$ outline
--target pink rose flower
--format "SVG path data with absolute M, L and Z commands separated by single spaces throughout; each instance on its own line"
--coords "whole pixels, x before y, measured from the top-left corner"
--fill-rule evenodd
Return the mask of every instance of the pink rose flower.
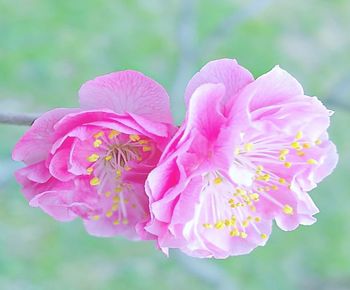
M 156 82 L 136 71 L 122 71 L 98 77 L 84 84 L 79 91 L 81 109 L 56 109 L 48 112 L 36 120 L 33 125 L 18 142 L 13 151 L 13 159 L 25 163 L 26 167 L 16 172 L 16 178 L 23 187 L 23 192 L 31 206 L 38 207 L 59 221 L 70 221 L 78 216 L 83 219 L 86 229 L 91 235 L 106 236 L 122 235 L 131 239 L 140 238 L 135 227 L 149 217 L 148 199 L 145 194 L 144 183 L 149 172 L 156 166 L 162 151 L 174 132 L 169 105 L 169 98 L 165 90 Z
M 329 125 L 331 112 L 325 108 L 317 98 L 304 95 L 301 85 L 289 74 L 277 66 L 266 74 L 254 80 L 251 74 L 234 60 L 224 59 L 208 63 L 204 68 L 193 77 L 187 87 L 185 96 L 188 109 L 185 121 L 164 152 L 158 166 L 150 173 L 146 183 L 146 191 L 150 200 L 151 219 L 144 229 L 156 238 L 160 248 L 166 252 L 168 248 L 179 248 L 189 255 L 197 257 L 207 257 L 224 258 L 248 253 L 258 246 L 264 245 L 269 237 L 273 219 L 282 230 L 293 230 L 300 224 L 309 225 L 315 222 L 313 215 L 319 211 L 307 193 L 313 188 L 335 168 L 338 159 L 335 146 L 328 138 L 327 129 Z

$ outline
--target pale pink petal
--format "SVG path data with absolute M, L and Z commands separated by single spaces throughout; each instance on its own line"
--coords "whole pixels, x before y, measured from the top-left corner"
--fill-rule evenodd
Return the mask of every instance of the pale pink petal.
M 241 93 L 239 99 L 244 102 L 244 101 L 249 102 L 249 110 L 254 111 L 258 109 L 278 104 L 282 104 L 292 100 L 296 97 L 304 94 L 302 87 L 297 80 L 284 70 L 277 66 L 269 72 L 263 75 L 258 78 L 253 82 L 247 85 Z
M 254 80 L 254 79 L 250 72 L 238 64 L 236 60 L 232 59 L 221 59 L 219 60 L 212 61 L 207 64 L 197 73 L 194 76 L 190 81 L 186 89 L 185 96 L 186 104 L 188 104 L 192 95 L 197 88 L 203 84 L 210 83 L 219 84 L 223 84 L 226 90 L 225 95 L 222 100 L 222 103 L 228 103 L 231 99 L 234 100 L 239 91 L 243 88 L 248 84 Z

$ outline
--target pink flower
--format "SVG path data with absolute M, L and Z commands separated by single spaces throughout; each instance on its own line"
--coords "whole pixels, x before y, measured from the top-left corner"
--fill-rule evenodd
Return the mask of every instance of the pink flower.
M 39 118 L 17 144 L 13 152 L 13 158 L 18 161 L 22 161 L 27 165 L 16 173 L 17 180 L 22 184 L 25 197 L 29 200 L 31 206 L 38 207 L 59 221 L 69 221 L 77 217 L 83 218 L 86 229 L 90 234 L 98 236 L 113 236 L 119 234 L 135 240 L 139 237 L 135 228 L 149 216 L 148 200 L 144 190 L 144 182 L 149 172 L 156 166 L 162 151 L 174 132 L 167 93 L 159 84 L 138 72 L 132 71 L 123 71 L 101 76 L 84 84 L 79 91 L 81 109 L 58 109 L 50 111 Z
M 256 247 L 265 244 L 271 232 L 272 221 L 276 220 L 278 226 L 284 230 L 294 230 L 299 224 L 308 225 L 315 222 L 314 214 L 319 212 L 307 192 L 312 189 L 335 168 L 338 159 L 335 146 L 328 139 L 327 131 L 330 113 L 316 97 L 305 96 L 301 85 L 289 74 L 277 66 L 269 72 L 255 80 L 247 70 L 238 65 L 235 60 L 223 59 L 208 63 L 201 71 L 194 76 L 188 85 L 185 94 L 188 110 L 185 121 L 164 152 L 158 166 L 150 174 L 146 182 L 146 192 L 150 198 L 151 219 L 145 227 L 146 231 L 155 236 L 159 246 L 166 252 L 168 248 L 179 248 L 190 256 L 223 258 L 248 253 Z

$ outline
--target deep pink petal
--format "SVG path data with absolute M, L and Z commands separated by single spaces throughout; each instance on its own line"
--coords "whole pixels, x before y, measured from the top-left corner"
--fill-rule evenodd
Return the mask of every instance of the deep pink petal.
M 110 109 L 117 113 L 133 113 L 142 116 L 151 120 L 160 122 L 171 123 L 172 119 L 170 109 L 169 98 L 165 90 L 158 83 L 151 79 L 136 71 L 129 70 L 113 73 L 98 77 L 93 80 L 86 82 L 81 88 L 79 92 L 81 108 L 86 109 Z
M 77 109 L 55 109 L 44 114 L 36 120 L 32 126 L 19 141 L 15 146 L 12 156 L 14 160 L 18 161 L 22 161 L 27 164 L 32 164 L 43 160 L 47 157 L 53 142 L 54 142 L 53 129 L 57 122 L 61 119 L 66 115 L 78 111 Z

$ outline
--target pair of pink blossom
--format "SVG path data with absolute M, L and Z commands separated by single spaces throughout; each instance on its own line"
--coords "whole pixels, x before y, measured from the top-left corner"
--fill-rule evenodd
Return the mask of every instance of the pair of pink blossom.
M 89 233 L 98 236 L 122 235 L 132 239 L 153 239 L 164 252 L 169 248 L 178 248 L 192 256 L 221 258 L 248 253 L 256 247 L 265 244 L 270 234 L 273 219 L 283 230 L 293 230 L 300 224 L 312 224 L 316 219 L 312 216 L 319 211 L 307 193 L 335 168 L 337 157 L 335 146 L 328 138 L 327 130 L 331 113 L 314 97 L 305 96 L 302 87 L 291 75 L 277 67 L 255 80 L 251 74 L 234 60 L 224 59 L 208 63 L 188 84 L 185 94 L 187 114 L 184 122 L 178 130 L 171 123 L 168 95 L 160 85 L 139 73 L 131 71 L 120 72 L 100 77 L 83 85 L 80 91 L 81 109 L 58 109 L 47 113 L 37 120 L 16 146 L 13 155 L 14 159 L 24 161 L 27 166 L 16 173 L 17 179 L 23 186 L 23 191 L 32 206 L 37 206 L 58 220 L 65 221 L 81 217 Z

